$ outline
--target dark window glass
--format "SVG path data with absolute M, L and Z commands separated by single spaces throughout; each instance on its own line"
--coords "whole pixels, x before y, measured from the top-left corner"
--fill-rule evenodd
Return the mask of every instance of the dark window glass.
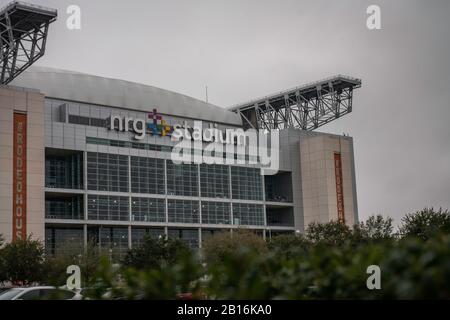
M 85 219 L 83 214 L 84 210 L 83 203 L 83 196 L 79 195 L 75 196 L 60 198 L 46 198 L 45 203 L 45 215 L 47 219 L 73 219 L 78 220 Z
M 171 239 L 178 239 L 184 242 L 191 248 L 195 249 L 199 247 L 199 239 L 198 230 L 196 229 L 168 229 L 168 237 Z
M 171 161 L 167 161 L 167 191 L 169 195 L 190 196 L 198 196 L 198 166 L 195 164 L 175 164 Z
M 83 189 L 83 155 L 80 153 L 72 153 L 68 155 L 54 155 L 46 154 L 45 165 L 45 184 L 47 188 L 81 189 Z
M 95 195 L 88 195 L 88 220 L 98 220 L 121 221 L 129 221 L 129 201 L 128 197 L 113 196 Z
M 83 252 L 84 242 L 84 233 L 83 228 L 79 227 L 70 227 L 65 228 L 63 227 L 54 227 L 50 226 L 45 228 L 45 248 L 47 253 L 51 255 L 75 255 L 79 254 Z
M 199 205 L 198 201 L 184 200 L 176 200 L 168 199 L 168 218 L 169 222 L 186 223 L 199 223 Z
M 255 200 L 262 200 L 262 181 L 260 173 L 260 169 L 256 168 L 241 167 L 237 166 L 231 167 L 232 189 L 232 199 Z
M 137 157 L 131 157 L 131 189 L 133 193 L 160 194 L 165 194 L 165 178 L 164 159 Z
M 212 164 L 211 165 L 205 164 L 200 164 L 201 197 L 220 198 L 229 198 L 229 170 L 228 166 Z
M 202 223 L 207 224 L 231 224 L 231 214 L 230 203 L 216 202 L 212 202 L 202 201 L 201 206 Z
M 165 222 L 166 220 L 165 199 L 147 198 L 132 198 L 132 221 L 157 222 Z
M 102 127 L 107 127 L 107 121 L 106 119 L 92 118 L 90 120 L 90 124 L 91 126 Z
M 40 291 L 39 289 L 36 289 L 29 291 L 25 293 L 21 296 L 18 298 L 21 300 L 39 300 L 40 298 Z
M 128 157 L 123 155 L 88 152 L 87 155 L 87 165 L 88 187 L 89 190 L 109 191 L 124 192 L 128 192 Z
M 264 215 L 263 206 L 258 204 L 234 203 L 233 204 L 233 220 L 234 218 L 233 224 L 238 225 L 264 225 Z
M 145 236 L 146 237 L 150 237 L 154 238 L 165 237 L 164 229 L 162 228 L 132 228 L 131 232 L 132 242 L 132 246 L 135 247 L 139 246 L 142 242 Z
M 90 118 L 88 117 L 73 115 L 69 115 L 68 118 L 68 120 L 70 124 L 87 125 L 87 126 L 90 125 Z
M 88 227 L 88 241 L 96 246 L 100 248 L 101 253 L 106 255 L 110 257 L 115 261 L 122 259 L 127 252 L 129 248 L 128 243 L 128 227 Z

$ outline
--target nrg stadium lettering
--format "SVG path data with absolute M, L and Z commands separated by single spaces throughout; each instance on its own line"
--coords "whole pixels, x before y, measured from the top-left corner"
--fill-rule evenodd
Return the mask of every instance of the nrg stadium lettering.
M 141 118 L 124 117 L 117 115 L 112 115 L 109 119 L 109 129 L 123 132 L 127 132 L 131 131 L 135 133 L 134 138 L 137 140 L 143 140 L 147 132 L 148 133 L 153 135 L 166 136 L 170 136 L 173 131 L 173 127 L 168 125 L 166 121 L 162 119 L 162 115 L 158 113 L 156 109 L 154 109 L 153 112 L 148 113 L 148 120 L 140 119 Z
M 147 133 L 156 136 L 171 136 L 173 141 L 177 141 L 185 139 L 189 140 L 209 142 L 218 142 L 224 144 L 244 144 L 245 134 L 242 129 L 228 129 L 224 132 L 217 128 L 217 124 L 209 124 L 209 128 L 202 129 L 202 121 L 194 121 L 194 127 L 189 126 L 186 122 L 182 125 L 178 124 L 171 126 L 163 119 L 161 114 L 154 108 L 152 112 L 148 113 L 148 121 L 143 119 L 117 115 L 111 115 L 109 119 L 108 129 L 123 132 L 133 132 L 135 140 L 140 140 L 144 139 Z

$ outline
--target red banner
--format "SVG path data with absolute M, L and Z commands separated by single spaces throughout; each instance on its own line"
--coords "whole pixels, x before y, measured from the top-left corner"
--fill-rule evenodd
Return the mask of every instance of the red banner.
M 341 154 L 335 152 L 334 156 L 336 185 L 337 203 L 338 221 L 345 224 L 344 200 L 343 191 L 342 170 L 342 167 Z
M 26 174 L 27 152 L 27 115 L 20 113 L 14 113 L 13 159 L 13 241 L 16 240 L 25 239 L 27 235 L 26 230 L 27 207 L 26 205 L 27 193 Z

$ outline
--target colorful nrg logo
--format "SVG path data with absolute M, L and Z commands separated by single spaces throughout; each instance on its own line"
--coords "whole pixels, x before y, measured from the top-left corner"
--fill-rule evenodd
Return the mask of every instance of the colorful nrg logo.
M 150 112 L 148 115 L 149 122 L 147 122 L 147 132 L 151 132 L 154 135 L 160 135 L 164 137 L 164 136 L 169 135 L 173 132 L 173 127 L 168 125 L 165 120 L 162 119 L 162 115 L 158 113 L 156 109 L 153 109 L 153 112 Z
M 162 115 L 158 113 L 156 109 L 152 110 L 154 111 L 148 114 L 148 122 L 143 119 L 128 117 L 124 117 L 116 115 L 111 115 L 110 119 L 109 130 L 115 130 L 125 132 L 131 131 L 135 133 L 134 138 L 138 140 L 142 140 L 147 132 L 153 135 L 166 136 L 170 136 L 173 131 L 173 127 L 168 125 L 166 121 L 162 117 Z

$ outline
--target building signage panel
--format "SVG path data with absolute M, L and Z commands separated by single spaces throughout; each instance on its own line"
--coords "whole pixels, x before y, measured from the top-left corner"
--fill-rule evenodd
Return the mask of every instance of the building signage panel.
M 26 237 L 27 207 L 26 198 L 27 200 L 27 176 L 26 172 L 27 156 L 27 115 L 22 113 L 14 113 L 13 153 L 13 241 L 27 238 Z
M 345 224 L 344 200 L 343 191 L 342 170 L 342 167 L 341 154 L 339 153 L 334 153 L 335 173 L 336 187 L 337 203 L 338 221 Z

